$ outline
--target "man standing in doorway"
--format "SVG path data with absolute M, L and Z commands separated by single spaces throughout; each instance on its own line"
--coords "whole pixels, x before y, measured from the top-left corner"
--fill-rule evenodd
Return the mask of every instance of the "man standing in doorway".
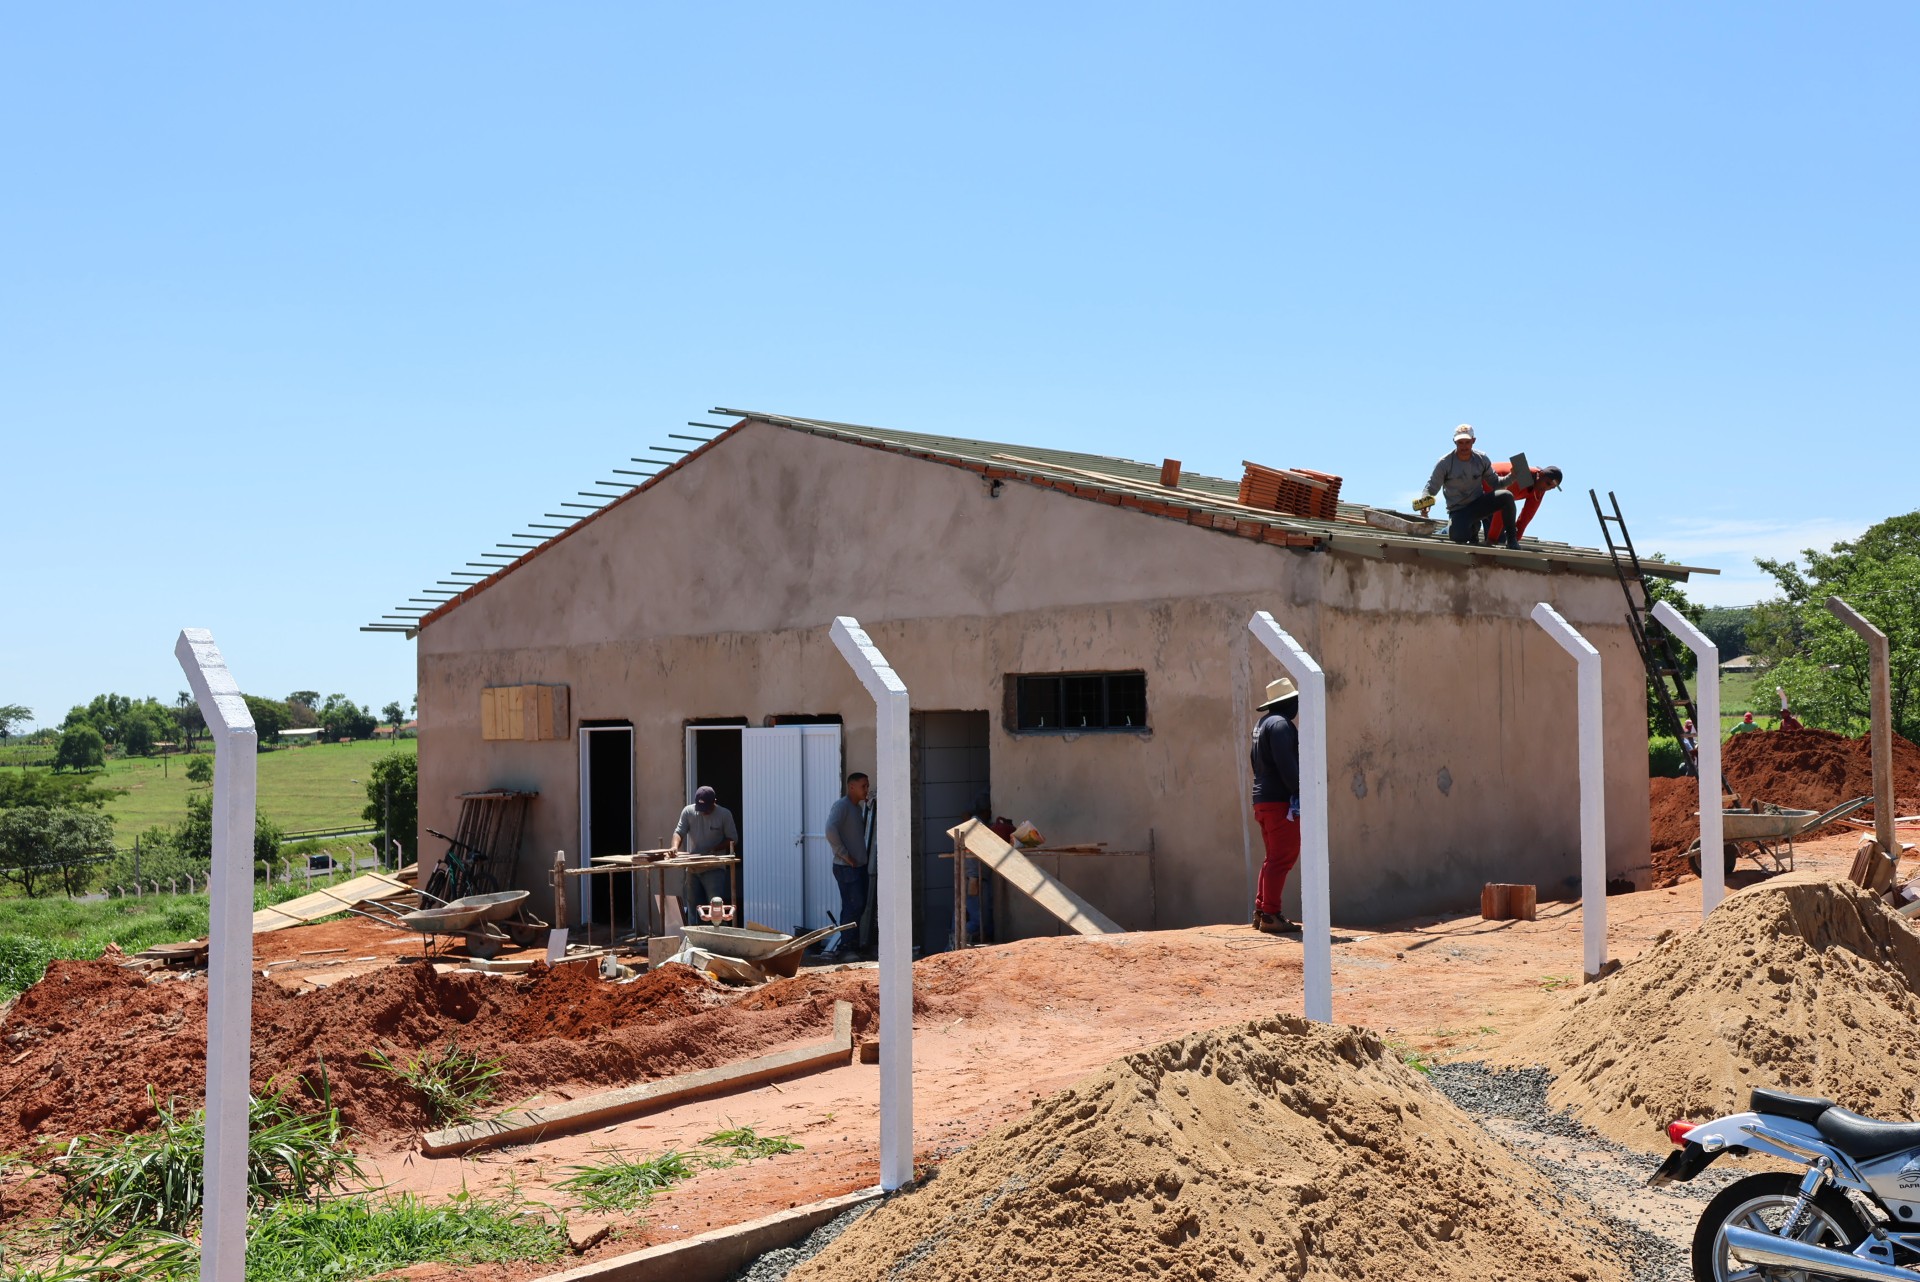
M 1299 743 L 1296 722 L 1299 706 L 1298 691 L 1291 680 L 1283 677 L 1268 684 L 1266 701 L 1258 706 L 1261 717 L 1252 738 L 1253 810 L 1264 839 L 1265 859 L 1258 879 L 1252 923 L 1255 929 L 1271 934 L 1295 934 L 1301 928 L 1282 914 L 1282 901 L 1286 880 L 1300 859 L 1301 845 L 1299 805 Z
M 843 795 L 830 808 L 825 821 L 826 838 L 832 853 L 832 869 L 839 892 L 840 907 L 837 922 L 852 928 L 833 937 L 832 942 L 822 950 L 823 955 L 835 957 L 859 950 L 858 927 L 868 899 L 868 865 L 870 861 L 870 833 L 868 821 L 870 782 L 866 773 L 854 772 L 847 776 Z
M 733 855 L 740 836 L 731 810 L 717 805 L 717 794 L 713 788 L 704 785 L 697 788 L 693 803 L 682 809 L 669 848 L 669 857 L 684 852 L 691 855 Z M 717 898 L 724 903 L 732 903 L 732 876 L 727 867 L 687 871 L 687 891 L 690 913 Z

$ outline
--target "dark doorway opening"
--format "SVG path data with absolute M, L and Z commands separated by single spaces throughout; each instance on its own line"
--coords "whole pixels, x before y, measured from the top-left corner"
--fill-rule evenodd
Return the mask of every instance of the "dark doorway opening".
M 634 800 L 633 731 L 630 724 L 582 725 L 582 868 L 597 856 L 632 853 Z M 623 873 L 597 879 L 590 895 L 591 922 L 615 929 L 634 930 L 632 874 Z
M 688 722 L 687 775 L 683 805 L 691 802 L 694 790 L 702 785 L 714 788 L 719 804 L 733 813 L 737 824 L 743 823 L 742 808 L 743 777 L 741 729 L 748 725 L 746 717 L 697 720 Z
M 971 815 L 990 787 L 988 713 L 984 711 L 915 712 L 911 719 L 913 776 L 913 829 L 916 910 L 915 938 L 926 953 L 951 948 L 955 914 L 953 859 L 940 857 L 951 853 L 953 843 L 946 833 Z M 982 896 L 975 894 L 967 907 L 970 919 L 981 910 Z

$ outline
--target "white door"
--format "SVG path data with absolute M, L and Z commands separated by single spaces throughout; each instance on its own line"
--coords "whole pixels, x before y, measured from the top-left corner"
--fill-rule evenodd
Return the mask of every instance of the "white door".
M 838 910 L 838 890 L 831 871 L 832 859 L 825 837 L 825 815 L 841 791 L 841 727 L 830 724 L 743 729 L 741 806 L 743 911 L 748 920 L 795 933 L 831 924 L 830 914 Z
M 832 872 L 832 853 L 825 837 L 826 814 L 841 792 L 841 726 L 828 724 L 794 727 L 802 735 L 802 777 L 803 843 L 806 890 L 805 927 L 809 930 L 831 925 L 839 910 L 838 887 Z
M 804 873 L 803 743 L 799 727 L 744 728 L 741 732 L 742 761 L 741 834 L 743 912 L 746 919 L 786 932 L 799 933 L 806 918 L 806 880 Z

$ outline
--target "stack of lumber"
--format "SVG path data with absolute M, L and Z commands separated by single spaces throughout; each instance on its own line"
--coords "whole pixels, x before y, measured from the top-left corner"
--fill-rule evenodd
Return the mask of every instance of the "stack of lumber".
M 1244 472 L 1238 499 L 1242 505 L 1321 520 L 1335 520 L 1338 514 L 1338 498 L 1343 478 L 1304 469 L 1287 470 L 1270 468 L 1244 460 Z

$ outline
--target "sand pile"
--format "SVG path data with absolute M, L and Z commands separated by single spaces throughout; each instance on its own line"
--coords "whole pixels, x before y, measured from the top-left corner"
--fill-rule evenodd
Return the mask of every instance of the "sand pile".
M 1086 1282 L 1138 1275 L 1166 1279 L 1290 1278 L 1479 1282 L 1485 1278 L 1625 1280 L 1627 1271 L 1545 1179 L 1494 1142 L 1421 1077 L 1364 1031 L 1278 1018 L 1196 1035 L 1124 1058 L 948 1162 L 926 1186 L 880 1207 L 790 1277 L 790 1281 L 1047 1279 Z
M 503 1106 L 542 1092 L 558 1098 L 727 1063 L 822 1034 L 836 997 L 854 1002 L 856 1028 L 872 1028 L 878 1003 L 871 982 L 776 982 L 753 993 L 750 1007 L 701 972 L 671 964 L 627 984 L 608 984 L 585 966 L 539 967 L 525 978 L 435 972 L 429 964 L 390 967 L 300 995 L 261 979 L 254 988 L 253 1080 L 258 1090 L 271 1080 L 318 1083 L 322 1064 L 348 1123 L 366 1139 L 404 1133 L 432 1124 L 412 1092 L 366 1062 L 369 1049 L 382 1049 L 396 1060 L 452 1042 L 483 1055 L 505 1057 L 496 1100 Z M 155 982 L 103 962 L 53 962 L 43 980 L 23 993 L 0 1030 L 0 1150 L 102 1129 L 139 1129 L 154 1120 L 146 1087 L 197 1108 L 204 1094 L 206 988 L 201 981 Z
M 1500 1051 L 1502 1061 L 1542 1064 L 1558 1076 L 1549 1099 L 1607 1136 L 1644 1147 L 1665 1147 L 1660 1128 L 1676 1118 L 1702 1119 L 1743 1108 L 1750 1087 L 1767 1086 L 1826 1096 L 1862 1113 L 1896 1119 L 1920 1118 L 1920 970 L 1920 938 L 1880 902 L 1844 882 L 1799 875 L 1768 881 L 1731 895 L 1697 931 L 1668 938 L 1607 979 L 1579 990 L 1566 1007 L 1527 1030 Z

